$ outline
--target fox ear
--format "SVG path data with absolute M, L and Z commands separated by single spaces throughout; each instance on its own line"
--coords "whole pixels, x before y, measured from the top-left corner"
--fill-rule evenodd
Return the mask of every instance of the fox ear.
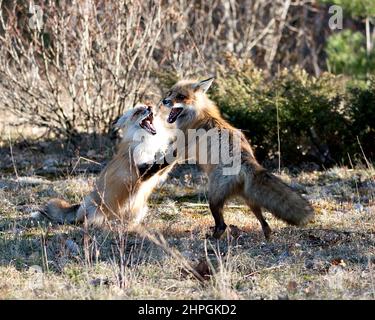
M 214 80 L 214 77 L 212 77 L 207 79 L 206 79 L 194 84 L 193 86 L 194 90 L 202 90 L 205 94 L 211 86 Z
M 123 115 L 114 123 L 114 127 L 119 129 L 123 127 L 128 118 L 125 114 Z
M 123 128 L 125 124 L 133 113 L 134 113 L 134 108 L 127 111 L 114 123 L 114 127 L 119 129 Z

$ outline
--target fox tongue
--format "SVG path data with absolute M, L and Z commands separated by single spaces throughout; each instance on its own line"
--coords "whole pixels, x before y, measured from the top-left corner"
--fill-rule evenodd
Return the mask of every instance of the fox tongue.
M 156 134 L 156 130 L 154 126 L 150 121 L 146 120 L 144 123 L 145 127 L 153 134 Z
M 173 123 L 174 122 L 181 111 L 181 109 L 177 108 L 172 108 L 170 112 L 169 116 L 167 120 L 169 123 Z

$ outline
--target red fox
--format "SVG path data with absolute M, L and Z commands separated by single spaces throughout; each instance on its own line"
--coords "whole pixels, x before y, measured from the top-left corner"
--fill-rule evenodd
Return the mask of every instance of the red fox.
M 171 167 L 154 171 L 149 175 L 147 171 L 147 163 L 152 163 L 158 153 L 163 154 L 167 149 L 170 137 L 168 130 L 161 119 L 160 114 L 154 116 L 151 106 L 140 105 L 126 112 L 115 125 L 123 130 L 123 137 L 113 158 L 104 169 L 97 180 L 95 188 L 84 200 L 82 204 L 72 205 L 62 199 L 53 199 L 49 201 L 41 213 L 53 221 L 64 223 L 82 223 L 86 219 L 89 224 L 102 225 L 106 220 L 116 219 L 129 224 L 138 224 L 143 219 L 147 212 L 147 200 L 154 187 L 166 177 Z M 141 134 L 137 139 L 137 134 Z
M 182 130 L 187 138 L 189 130 L 193 129 L 197 130 L 202 129 L 206 130 L 215 129 L 221 132 L 225 130 L 231 135 L 237 134 L 240 139 L 239 145 L 240 159 L 238 175 L 224 175 L 223 171 L 226 166 L 221 160 L 216 164 L 208 163 L 204 164 L 198 163 L 209 178 L 208 194 L 209 206 L 215 221 L 215 226 L 213 234 L 213 238 L 220 238 L 226 229 L 223 214 L 223 208 L 226 201 L 233 196 L 239 196 L 243 198 L 261 224 L 264 235 L 268 239 L 271 233 L 271 229 L 262 214 L 262 207 L 268 210 L 278 218 L 292 225 L 301 225 L 307 223 L 313 216 L 313 210 L 309 203 L 278 178 L 270 173 L 257 162 L 249 143 L 243 134 L 223 119 L 216 105 L 208 97 L 206 93 L 213 81 L 213 77 L 203 81 L 181 80 L 171 88 L 162 101 L 162 104 L 170 109 L 169 116 L 167 122 L 171 124 L 175 123 L 178 129 Z M 233 152 L 233 138 L 229 143 L 229 149 Z M 207 149 L 209 159 L 213 157 L 212 151 Z M 221 149 L 224 144 L 221 137 L 219 143 Z

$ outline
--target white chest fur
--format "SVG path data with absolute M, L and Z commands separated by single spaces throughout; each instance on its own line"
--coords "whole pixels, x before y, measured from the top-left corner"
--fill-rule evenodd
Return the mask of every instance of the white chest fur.
M 167 150 L 170 141 L 172 136 L 171 132 L 163 125 L 161 118 L 155 118 L 154 125 L 157 133 L 154 136 L 144 130 L 138 130 L 134 133 L 133 138 L 133 157 L 135 164 L 153 163 L 156 160 L 160 159 L 164 155 Z

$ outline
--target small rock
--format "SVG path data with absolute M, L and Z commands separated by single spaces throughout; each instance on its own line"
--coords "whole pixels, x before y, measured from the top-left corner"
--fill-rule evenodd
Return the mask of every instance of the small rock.
M 359 203 L 355 203 L 357 204 L 354 204 L 354 209 L 358 212 L 362 212 L 364 209 L 363 205 Z
M 39 220 L 42 218 L 42 214 L 38 211 L 32 211 L 30 214 L 30 216 L 32 219 Z
M 35 273 L 35 274 L 39 273 L 43 273 L 43 271 L 42 267 L 41 267 L 38 265 L 33 265 L 29 267 L 28 271 L 31 273 Z

